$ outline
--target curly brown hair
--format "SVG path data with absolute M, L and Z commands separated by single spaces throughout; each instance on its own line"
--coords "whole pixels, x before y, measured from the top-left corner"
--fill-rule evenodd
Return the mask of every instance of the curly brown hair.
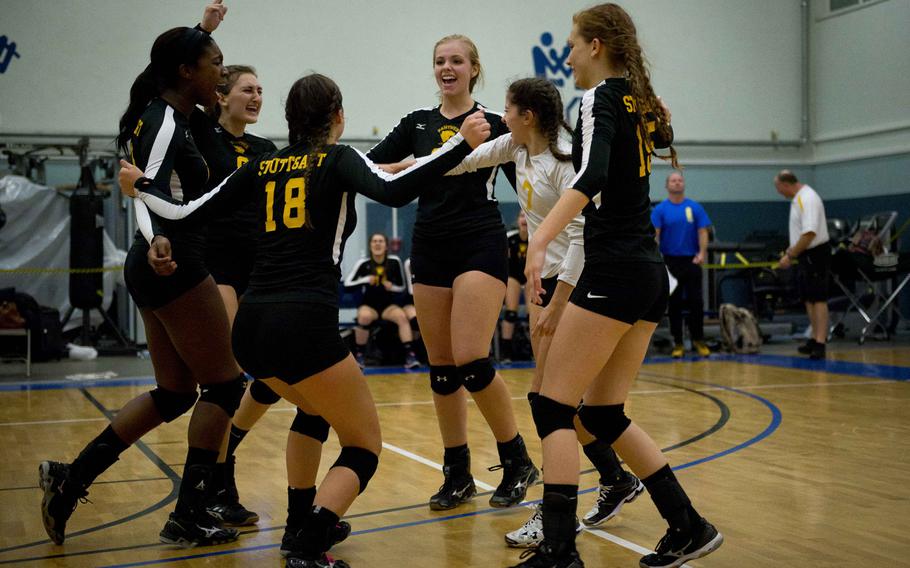
M 606 48 L 612 66 L 625 70 L 631 94 L 638 103 L 639 110 L 638 114 L 639 126 L 643 134 L 648 132 L 646 115 L 651 112 L 656 118 L 656 128 L 661 138 L 672 141 L 672 131 L 666 114 L 651 85 L 649 65 L 638 40 L 636 28 L 629 14 L 621 7 L 612 3 L 605 3 L 580 11 L 572 17 L 580 35 L 588 42 L 598 39 Z M 651 150 L 652 154 L 663 159 L 669 159 L 674 168 L 679 168 L 676 150 L 670 145 L 670 156 L 662 156 Z

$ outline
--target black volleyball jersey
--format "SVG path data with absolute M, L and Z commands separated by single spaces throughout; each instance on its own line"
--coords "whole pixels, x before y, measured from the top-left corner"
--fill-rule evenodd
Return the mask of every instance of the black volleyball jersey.
M 133 164 L 140 168 L 160 192 L 177 202 L 185 202 L 199 197 L 205 191 L 209 176 L 209 169 L 206 161 L 196 145 L 189 119 L 160 98 L 155 98 L 148 105 L 135 126 L 130 141 L 130 158 Z M 140 227 L 136 234 L 136 243 L 145 243 L 155 234 L 164 234 L 171 241 L 173 259 L 180 265 L 181 261 L 202 261 L 204 250 L 204 226 L 199 223 L 176 224 L 149 216 L 136 208 Z
M 654 121 L 649 121 L 647 134 L 640 131 L 636 103 L 630 93 L 627 81 L 621 78 L 610 78 L 584 93 L 573 138 L 572 158 L 577 173 L 570 186 L 591 198 L 599 193 L 601 197 L 599 207 L 592 201 L 584 208 L 585 224 L 585 263 L 624 262 L 663 262 L 654 237 L 655 231 L 650 219 L 649 177 L 651 169 L 651 153 L 654 147 L 667 147 L 671 142 L 654 140 Z
M 154 190 L 144 179 L 137 183 L 140 198 L 155 213 L 169 219 L 197 218 L 205 220 L 254 202 L 257 213 L 256 259 L 244 301 L 258 302 L 308 301 L 337 306 L 340 265 L 345 242 L 356 225 L 354 195 L 360 193 L 383 204 L 401 206 L 415 199 L 423 189 L 432 185 L 432 180 L 456 166 L 472 149 L 458 134 L 428 161 L 393 176 L 382 171 L 357 150 L 345 145 L 328 145 L 317 154 L 304 143 L 295 144 L 253 160 L 239 169 L 220 185 L 191 203 L 181 204 Z
M 268 139 L 246 132 L 238 138 L 226 130 L 216 121 L 201 111 L 192 114 L 190 121 L 193 133 L 197 146 L 207 162 L 210 169 L 209 189 L 225 179 L 238 168 L 257 156 L 276 151 L 277 147 Z M 239 209 L 227 216 L 210 221 L 207 230 L 207 246 L 222 246 L 253 238 L 256 220 L 256 210 L 252 207 Z
M 519 275 L 523 275 L 527 256 L 528 240 L 521 238 L 520 231 L 516 229 L 507 232 L 508 243 L 509 265 L 509 272 L 510 276 L 515 277 Z
M 361 287 L 363 294 L 363 303 L 371 305 L 380 305 L 391 302 L 400 294 L 406 291 L 404 271 L 400 259 L 394 255 L 386 255 L 384 262 L 379 262 L 370 257 L 362 259 L 354 268 L 345 281 L 345 286 L 350 288 Z M 386 288 L 383 282 L 390 282 L 390 288 Z
M 413 230 L 413 238 L 430 238 L 459 236 L 475 233 L 503 233 L 504 229 L 494 191 L 497 167 L 479 169 L 475 172 L 432 180 L 433 188 L 420 196 L 416 221 Z M 411 155 L 417 158 L 429 155 L 438 150 L 447 139 L 458 132 L 465 118 L 477 110 L 479 106 L 476 102 L 471 110 L 450 120 L 441 114 L 440 106 L 415 110 L 405 116 L 387 136 L 370 150 L 367 155 L 374 163 L 391 163 L 400 161 Z M 508 132 L 500 114 L 485 110 L 486 118 L 491 126 L 491 140 Z

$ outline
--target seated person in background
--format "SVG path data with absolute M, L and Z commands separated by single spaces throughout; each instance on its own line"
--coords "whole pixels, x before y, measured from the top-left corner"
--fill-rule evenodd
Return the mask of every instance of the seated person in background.
M 409 321 L 413 334 L 414 340 L 420 339 L 420 332 L 416 312 L 416 308 L 414 304 L 413 289 L 413 280 L 410 266 L 411 260 L 409 258 L 404 261 L 404 271 L 406 291 L 403 296 L 402 307 Z
M 406 313 L 402 308 L 403 294 L 406 290 L 404 271 L 400 259 L 396 256 L 388 254 L 388 239 L 383 233 L 374 233 L 370 239 L 370 256 L 360 261 L 354 268 L 345 281 L 345 288 L 363 287 L 363 304 L 358 307 L 355 331 L 355 357 L 359 365 L 364 367 L 365 357 L 365 350 L 369 337 L 369 327 L 379 318 L 395 323 L 398 327 L 399 336 L 405 351 L 405 367 L 409 369 L 420 365 L 414 351 L 412 329 Z
M 700 357 L 710 356 L 710 350 L 704 343 L 703 320 L 704 316 L 702 266 L 705 262 L 708 240 L 708 228 L 712 223 L 701 205 L 685 196 L 685 180 L 680 172 L 674 171 L 667 177 L 666 184 L 668 198 L 654 208 L 651 217 L 655 228 L 660 250 L 669 271 L 680 283 L 670 297 L 668 310 L 671 330 L 675 344 L 672 353 L 673 358 L 681 358 L 685 351 L 683 343 L 682 311 L 685 306 L 688 310 L 688 324 L 693 346 Z
M 526 255 L 528 244 L 528 229 L 525 214 L 522 209 L 518 214 L 517 221 L 517 229 L 510 230 L 507 234 L 508 242 L 508 257 L 509 272 L 506 293 L 504 303 L 504 315 L 501 325 L 500 358 L 501 362 L 510 362 L 513 356 L 513 339 L 515 324 L 518 320 L 518 311 L 522 290 L 526 280 L 524 273 Z

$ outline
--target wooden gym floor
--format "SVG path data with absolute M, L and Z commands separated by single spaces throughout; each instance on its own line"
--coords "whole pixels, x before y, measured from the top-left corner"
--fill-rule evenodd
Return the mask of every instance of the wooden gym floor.
M 630 414 L 663 447 L 695 506 L 723 532 L 727 541 L 717 553 L 692 565 L 709 567 L 910 566 L 910 483 L 910 347 L 905 339 L 889 345 L 835 344 L 827 362 L 813 363 L 793 356 L 793 344 L 777 348 L 778 353 L 748 357 L 714 356 L 709 360 L 649 360 L 630 398 Z M 215 566 L 280 565 L 278 553 L 286 510 L 284 443 L 294 411 L 284 401 L 274 406 L 238 449 L 238 484 L 243 504 L 262 515 L 258 526 L 244 529 L 236 544 L 176 551 L 158 543 L 157 535 L 172 507 L 186 449 L 187 416 L 154 431 L 127 452 L 90 490 L 91 503 L 80 504 L 69 523 L 66 545 L 56 547 L 47 540 L 40 521 L 36 468 L 41 459 L 71 461 L 125 401 L 150 387 L 150 362 L 123 358 L 71 364 L 37 364 L 32 380 L 18 379 L 19 367 L 4 364 L 0 371 L 0 564 L 35 566 Z M 425 373 L 370 374 L 369 382 L 380 411 L 385 446 L 376 478 L 347 514 L 355 533 L 332 552 L 357 568 L 411 565 L 441 568 L 507 566 L 516 563 L 520 552 L 504 547 L 503 534 L 523 524 L 530 509 L 491 510 L 486 500 L 501 474 L 485 470 L 497 462 L 494 442 L 475 406 L 469 408 L 469 430 L 474 472 L 480 494 L 472 503 L 450 512 L 430 512 L 425 502 L 441 483 L 441 447 Z M 582 532 L 577 542 L 588 567 L 636 566 L 639 556 L 662 536 L 665 526 L 645 494 L 599 530 Z M 521 430 L 538 465 L 540 453 L 525 395 L 532 371 L 515 368 L 504 370 Z M 578 511 L 584 515 L 596 497 L 597 477 L 584 457 Z M 81 371 L 115 370 L 120 378 L 78 381 L 63 377 Z M 339 448 L 333 436 L 326 445 L 322 470 L 333 462 Z M 529 491 L 529 499 L 540 499 L 540 485 Z

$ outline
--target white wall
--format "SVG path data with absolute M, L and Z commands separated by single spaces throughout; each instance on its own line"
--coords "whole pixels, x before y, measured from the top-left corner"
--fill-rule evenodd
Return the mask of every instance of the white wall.
M 819 21 L 820 7 L 816 0 L 813 9 L 810 64 L 812 84 L 812 92 L 814 158 L 819 162 L 828 163 L 850 158 L 910 152 L 910 0 L 888 0 Z
M 226 0 L 230 13 L 216 37 L 229 63 L 248 63 L 258 67 L 267 95 L 258 133 L 280 139 L 286 134 L 281 106 L 290 83 L 310 69 L 335 77 L 342 88 L 349 122 L 345 137 L 366 138 L 384 134 L 410 109 L 434 104 L 436 89 L 431 70 L 432 46 L 439 37 L 454 32 L 467 34 L 477 41 L 488 80 L 476 97 L 495 110 L 501 108 L 505 87 L 511 79 L 533 74 L 531 51 L 544 32 L 551 32 L 560 46 L 566 40 L 573 12 L 589 5 L 591 1 L 463 0 L 458 2 L 339 0 L 334 2 L 309 0 Z M 772 129 L 783 139 L 798 138 L 800 125 L 799 2 L 795 0 L 687 0 L 653 0 L 646 3 L 626 1 L 652 63 L 655 88 L 671 105 L 678 137 L 682 140 L 769 140 Z M 21 54 L 0 77 L 0 134 L 87 134 L 113 136 L 133 78 L 145 66 L 153 38 L 171 26 L 196 24 L 206 1 L 170 0 L 0 0 L 0 35 L 7 35 Z

